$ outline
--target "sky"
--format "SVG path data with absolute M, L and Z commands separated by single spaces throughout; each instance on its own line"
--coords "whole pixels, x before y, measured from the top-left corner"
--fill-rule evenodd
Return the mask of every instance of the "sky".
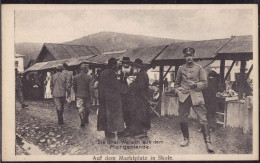
M 223 38 L 228 38 L 234 35 L 252 35 L 253 19 L 253 11 L 249 9 L 190 9 L 146 10 L 140 9 L 136 10 L 117 10 L 107 9 L 105 10 L 44 10 L 23 10 L 15 11 L 15 42 L 53 43 L 60 43 L 80 38 L 84 36 L 104 31 L 150 36 L 186 40 L 205 40 Z

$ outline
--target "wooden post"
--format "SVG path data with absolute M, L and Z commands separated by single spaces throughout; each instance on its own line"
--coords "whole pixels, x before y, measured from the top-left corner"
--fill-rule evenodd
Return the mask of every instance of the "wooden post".
M 240 78 L 239 83 L 239 96 L 238 94 L 239 100 L 243 98 L 243 92 L 244 94 L 243 89 L 243 88 L 245 80 L 245 71 L 246 61 L 244 60 L 242 60 L 241 63 L 240 71 L 239 80 Z
M 163 90 L 163 76 L 164 66 L 160 66 L 159 75 L 159 84 L 160 96 Z
M 175 65 L 175 80 L 176 80 L 178 69 L 179 69 L 179 65 Z
M 92 75 L 95 76 L 95 68 L 92 68 Z
M 225 68 L 225 60 L 223 59 L 221 59 L 220 66 L 220 81 L 219 85 L 220 83 L 221 92 L 226 90 L 225 81 L 224 82 Z
M 223 59 L 221 59 L 220 66 L 220 77 L 222 83 L 224 81 L 225 69 L 225 60 Z

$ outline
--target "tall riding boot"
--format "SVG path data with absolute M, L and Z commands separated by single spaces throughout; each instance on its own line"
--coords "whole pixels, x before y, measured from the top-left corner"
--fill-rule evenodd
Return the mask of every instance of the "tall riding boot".
M 188 126 L 187 122 L 180 122 L 181 129 L 184 139 L 185 140 L 180 143 L 180 146 L 184 147 L 189 145 L 189 135 Z
M 80 113 L 79 112 L 80 122 L 81 120 L 80 125 L 82 127 L 86 126 L 85 125 L 85 111 Z
M 208 152 L 213 153 L 214 151 L 213 147 L 212 146 L 210 138 L 210 134 L 208 125 L 204 124 L 202 125 L 202 129 L 204 137 L 204 138 L 207 148 Z
M 85 111 L 85 123 L 89 123 L 89 111 Z
M 61 110 L 60 113 L 61 124 L 64 124 L 63 115 L 63 110 Z
M 58 120 L 58 124 L 61 125 L 63 124 L 63 120 L 62 113 L 60 110 L 57 110 Z

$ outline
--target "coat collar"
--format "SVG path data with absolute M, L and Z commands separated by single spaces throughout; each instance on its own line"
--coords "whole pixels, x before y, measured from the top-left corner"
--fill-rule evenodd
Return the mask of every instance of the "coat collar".
M 185 64 L 187 68 L 191 68 L 194 67 L 195 63 L 194 62 L 191 64 L 186 64 L 188 63 Z

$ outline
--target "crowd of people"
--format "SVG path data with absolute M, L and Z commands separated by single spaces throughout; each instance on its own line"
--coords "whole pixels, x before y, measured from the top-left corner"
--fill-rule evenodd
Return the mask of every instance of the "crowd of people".
M 76 106 L 78 110 L 80 122 L 80 127 L 85 127 L 89 122 L 89 115 L 91 106 L 93 101 L 99 104 L 97 119 L 97 131 L 104 131 L 106 137 L 110 138 L 119 137 L 129 137 L 142 138 L 147 137 L 147 132 L 151 127 L 151 116 L 150 101 L 151 97 L 149 89 L 149 80 L 146 67 L 141 59 L 137 58 L 134 62 L 128 57 L 123 57 L 121 64 L 116 58 L 109 58 L 106 69 L 99 71 L 95 74 L 89 75 L 89 65 L 84 63 L 80 65 L 78 73 L 73 76 L 73 73 L 69 71 L 69 67 L 65 64 L 56 66 L 56 74 L 48 72 L 44 81 L 45 89 L 44 98 L 53 98 L 57 112 L 58 124 L 60 125 L 64 124 L 63 115 L 64 106 L 73 100 L 70 98 L 75 98 Z M 183 50 L 183 52 L 186 63 L 179 67 L 175 81 L 172 85 L 175 89 L 166 89 L 169 84 L 166 78 L 163 83 L 165 87 L 164 91 L 172 93 L 178 97 L 179 101 L 179 108 L 178 112 L 180 121 L 180 126 L 184 139 L 180 144 L 183 148 L 190 144 L 188 125 L 188 118 L 191 107 L 197 115 L 203 134 L 208 152 L 214 152 L 213 148 L 211 144 L 209 126 L 215 127 L 216 121 L 217 100 L 216 95 L 219 90 L 219 78 L 217 73 L 213 71 L 207 74 L 203 67 L 194 62 L 195 50 L 189 47 Z M 17 78 L 16 92 L 20 99 L 21 86 L 20 79 Z M 20 100 L 22 107 L 28 107 L 22 100 Z

